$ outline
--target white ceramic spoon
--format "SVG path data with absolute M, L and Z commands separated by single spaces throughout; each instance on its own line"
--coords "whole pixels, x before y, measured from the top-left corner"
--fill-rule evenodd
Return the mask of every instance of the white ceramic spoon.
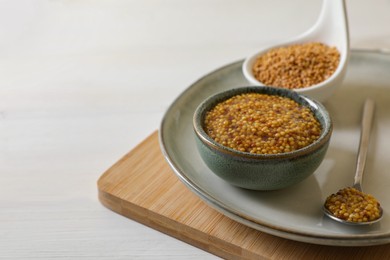
M 320 14 L 315 24 L 307 31 L 298 37 L 284 43 L 270 46 L 261 50 L 250 56 L 244 61 L 242 69 L 244 75 L 251 85 L 264 85 L 253 76 L 252 69 L 254 63 L 258 57 L 273 48 L 295 44 L 299 44 L 311 42 L 321 42 L 329 46 L 335 46 L 340 53 L 340 62 L 338 67 L 332 76 L 320 83 L 306 88 L 294 89 L 299 93 L 313 98 L 319 101 L 324 102 L 333 94 L 335 90 L 342 82 L 345 76 L 349 53 L 349 38 L 348 25 L 345 0 L 324 0 L 322 6 Z

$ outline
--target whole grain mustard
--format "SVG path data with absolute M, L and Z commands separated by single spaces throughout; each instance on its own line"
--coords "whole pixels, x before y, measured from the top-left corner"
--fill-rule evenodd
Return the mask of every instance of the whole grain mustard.
M 375 220 L 379 218 L 381 214 L 380 211 L 380 204 L 372 195 L 364 193 L 352 187 L 348 187 L 340 190 L 335 194 L 330 195 L 326 200 L 325 204 L 325 208 L 329 210 L 335 217 L 346 220 L 352 222 L 366 222 Z
M 209 136 L 217 142 L 227 147 L 243 152 L 258 154 L 274 154 L 290 152 L 304 147 L 309 145 L 318 139 L 322 130 L 321 125 L 309 108 L 301 105 L 290 98 L 273 95 L 254 93 L 247 93 L 234 96 L 218 104 L 206 113 L 204 125 L 204 129 Z

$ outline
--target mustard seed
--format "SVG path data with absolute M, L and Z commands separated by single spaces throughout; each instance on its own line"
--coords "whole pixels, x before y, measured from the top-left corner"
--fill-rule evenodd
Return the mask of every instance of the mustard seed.
M 309 145 L 318 139 L 321 133 L 321 125 L 309 108 L 301 105 L 290 98 L 273 95 L 254 93 L 246 93 L 234 96 L 218 104 L 206 113 L 204 125 L 204 129 L 209 136 L 217 142 L 228 147 L 239 151 L 258 154 L 275 154 L 293 151 Z
M 364 222 L 376 220 L 380 217 L 380 204 L 372 195 L 364 193 L 352 187 L 348 187 L 340 190 L 335 194 L 330 195 L 326 200 L 325 204 L 325 208 L 329 210 L 332 214 L 338 218 L 353 222 Z
M 293 45 L 272 49 L 257 59 L 252 69 L 255 78 L 266 85 L 291 89 L 305 88 L 319 83 L 326 80 L 328 78 L 334 73 L 338 66 L 340 61 L 340 53 L 335 47 L 331 47 L 322 43 L 314 42 L 303 44 Z

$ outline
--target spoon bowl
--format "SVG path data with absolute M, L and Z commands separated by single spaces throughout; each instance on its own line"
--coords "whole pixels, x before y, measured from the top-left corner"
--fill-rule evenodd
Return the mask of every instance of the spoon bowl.
M 324 81 L 308 87 L 293 89 L 300 94 L 306 95 L 321 102 L 326 101 L 334 92 L 342 82 L 345 76 L 349 55 L 349 35 L 345 0 L 324 0 L 322 6 L 320 14 L 316 22 L 309 30 L 297 37 L 284 43 L 271 46 L 261 49 L 254 54 L 247 57 L 244 62 L 242 68 L 244 75 L 250 84 L 257 86 L 263 86 L 266 85 L 256 79 L 253 73 L 252 69 L 257 59 L 271 49 L 293 45 L 314 42 L 319 42 L 327 45 L 336 47 L 340 54 L 340 62 L 335 72 L 328 78 Z
M 363 114 L 362 118 L 360 139 L 357 159 L 357 163 L 355 176 L 354 181 L 353 188 L 362 193 L 362 182 L 365 165 L 368 150 L 369 140 L 374 113 L 375 107 L 374 101 L 368 98 L 364 103 Z M 383 210 L 379 205 L 379 215 L 376 219 L 362 222 L 350 221 L 340 218 L 334 215 L 331 211 L 326 208 L 324 203 L 323 210 L 326 215 L 332 219 L 345 224 L 354 225 L 370 225 L 374 223 L 378 222 L 382 219 L 383 215 Z
M 334 220 L 341 223 L 354 226 L 364 226 L 371 225 L 380 221 L 383 217 L 383 210 L 384 209 L 380 208 L 380 217 L 376 219 L 371 221 L 361 222 L 354 222 L 341 219 L 335 216 L 324 206 L 323 207 L 323 211 L 325 215 Z

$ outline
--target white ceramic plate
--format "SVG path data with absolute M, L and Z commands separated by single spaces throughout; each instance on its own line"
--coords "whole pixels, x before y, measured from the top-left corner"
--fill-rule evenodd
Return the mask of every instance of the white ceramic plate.
M 180 179 L 194 192 L 211 206 L 236 221 L 261 231 L 288 239 L 317 244 L 345 246 L 358 246 L 390 243 L 390 219 L 389 215 L 390 203 L 390 173 L 389 169 L 390 153 L 390 55 L 381 52 L 353 51 L 344 83 L 337 91 L 334 97 L 325 104 L 334 121 L 334 130 L 328 152 L 323 162 L 314 174 L 304 181 L 292 187 L 277 191 L 251 191 L 233 187 L 212 173 L 202 161 L 196 149 L 192 125 L 192 117 L 195 109 L 204 99 L 213 94 L 231 88 L 248 85 L 241 72 L 242 61 L 225 66 L 205 76 L 186 89 L 173 103 L 167 111 L 162 121 L 160 131 L 160 144 L 167 161 Z M 381 203 L 384 210 L 384 217 L 381 222 L 367 227 L 345 226 L 324 216 L 320 208 L 327 196 L 346 186 L 352 185 L 355 168 L 356 156 L 359 141 L 361 109 L 366 96 L 372 97 L 376 102 L 377 108 L 363 186 L 365 192 L 373 194 Z

